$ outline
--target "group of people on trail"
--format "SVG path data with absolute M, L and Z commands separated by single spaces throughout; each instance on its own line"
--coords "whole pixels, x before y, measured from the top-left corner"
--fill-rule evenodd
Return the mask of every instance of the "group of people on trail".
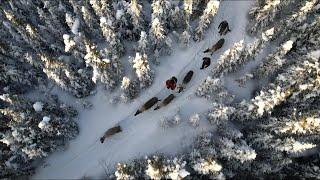
M 173 76 L 165 82 L 167 89 L 173 90 L 178 89 L 178 93 L 180 93 L 184 90 L 186 86 L 191 80 L 193 76 L 194 73 L 191 69 L 184 77 L 181 84 L 177 87 L 178 79 L 174 76 Z M 160 101 L 162 101 L 156 97 L 154 97 L 150 99 L 139 108 L 134 115 L 135 116 L 149 109 L 159 102 Z M 100 142 L 103 143 L 106 138 L 122 131 L 121 127 L 118 125 L 109 129 L 108 129 L 100 139 Z M 205 50 L 204 53 L 211 53 L 211 55 L 216 51 L 222 47 L 225 41 L 222 37 L 217 43 L 212 46 L 212 47 Z M 226 34 L 231 31 L 229 28 L 228 22 L 227 21 L 223 21 L 218 25 L 219 33 L 221 36 Z M 170 94 L 160 103 L 153 110 L 157 110 L 167 105 L 175 98 L 175 94 Z M 203 57 L 203 61 L 201 66 L 200 69 L 204 69 L 210 66 L 211 62 L 211 61 L 210 57 Z

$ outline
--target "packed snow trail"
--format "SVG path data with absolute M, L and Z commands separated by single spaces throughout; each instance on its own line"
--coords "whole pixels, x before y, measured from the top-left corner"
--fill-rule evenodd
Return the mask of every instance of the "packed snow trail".
M 110 105 L 107 101 L 111 96 L 105 94 L 105 91 L 98 89 L 97 95 L 87 98 L 93 103 L 94 107 L 92 110 L 81 110 L 79 119 L 80 129 L 80 134 L 76 139 L 70 142 L 69 146 L 65 151 L 57 152 L 49 156 L 46 160 L 47 167 L 39 167 L 33 179 L 76 179 L 86 176 L 97 178 L 101 177 L 106 168 L 114 169 L 117 162 L 133 159 L 153 153 L 160 152 L 173 154 L 180 151 L 186 146 L 191 144 L 194 137 L 202 132 L 214 129 L 203 117 L 201 121 L 199 127 L 195 128 L 189 125 L 188 118 L 195 112 L 206 112 L 210 107 L 210 103 L 203 98 L 194 97 L 194 91 L 203 81 L 209 74 L 216 61 L 224 51 L 233 46 L 234 43 L 245 38 L 246 15 L 252 3 L 251 1 L 222 1 L 219 9 L 211 25 L 207 32 L 204 40 L 198 43 L 192 43 L 189 49 L 184 50 L 178 49 L 173 52 L 172 56 L 160 58 L 161 65 L 157 67 L 155 80 L 153 85 L 130 104 Z M 189 70 L 190 70 L 194 70 L 194 76 L 188 84 L 183 92 L 179 94 L 175 94 L 177 97 L 167 106 L 155 111 L 152 109 L 133 117 L 134 112 L 147 100 L 154 96 L 162 99 L 173 92 L 165 88 L 164 81 L 174 75 L 178 78 L 178 85 Z M 227 20 L 232 31 L 224 37 L 226 41 L 223 47 L 211 56 L 211 66 L 204 70 L 200 70 L 202 59 L 205 55 L 201 52 L 215 43 L 221 38 L 217 28 L 219 24 L 222 20 Z M 159 125 L 159 121 L 161 117 L 173 115 L 177 107 L 181 109 L 182 122 L 176 127 L 164 130 Z M 119 123 L 124 131 L 109 138 L 102 144 L 98 140 L 106 130 Z M 60 98 L 74 104 L 74 99 L 63 93 L 59 93 Z

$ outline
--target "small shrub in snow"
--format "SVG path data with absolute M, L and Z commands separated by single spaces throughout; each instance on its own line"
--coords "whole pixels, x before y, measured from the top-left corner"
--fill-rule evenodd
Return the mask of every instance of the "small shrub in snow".
M 178 125 L 178 123 L 179 125 L 181 121 L 181 117 L 179 111 L 177 111 L 175 115 L 171 117 L 164 117 L 160 119 L 160 126 L 165 129 L 168 128 L 170 128 Z
M 143 163 L 145 162 L 139 161 L 133 161 L 131 162 L 126 164 L 122 163 L 118 163 L 117 165 L 117 169 L 115 173 L 115 176 L 117 180 L 129 180 L 145 178 L 144 173 L 145 170 L 143 169 L 145 168 Z
M 200 123 L 200 116 L 197 112 L 196 114 L 194 114 L 191 116 L 190 117 L 189 121 L 192 126 L 194 127 L 198 127 Z
M 219 146 L 220 146 L 219 150 L 221 154 L 221 156 L 227 158 L 228 160 L 233 159 L 235 159 L 243 163 L 247 161 L 251 161 L 255 159 L 257 154 L 256 154 L 255 150 L 248 146 L 246 142 L 242 140 L 238 140 L 236 143 L 231 140 L 227 138 L 221 138 L 219 142 Z
M 209 160 L 203 159 L 199 159 L 194 162 L 193 169 L 199 173 L 200 174 L 206 175 L 209 174 L 214 174 L 222 170 L 222 166 L 212 159 L 207 159 Z
M 222 85 L 221 79 L 217 78 L 213 79 L 212 77 L 208 76 L 202 84 L 198 87 L 196 91 L 196 95 L 201 97 L 204 96 L 209 99 L 210 99 L 212 94 L 215 94 L 223 88 L 223 83 Z
M 43 107 L 43 103 L 38 101 L 39 102 L 34 103 L 33 106 L 34 110 L 37 112 L 41 112 Z
M 207 117 L 211 124 L 217 124 L 224 123 L 224 122 L 229 120 L 230 116 L 234 113 L 235 109 L 236 108 L 225 106 L 221 104 L 214 103 L 213 106 L 212 110 L 210 110 Z
M 195 93 L 196 95 L 200 97 L 204 97 L 208 99 L 213 101 L 217 101 L 220 103 L 222 103 L 227 104 L 232 102 L 234 98 L 234 96 L 229 94 L 223 84 L 220 78 L 213 78 L 210 76 L 208 76 L 205 80 L 197 89 Z
M 38 127 L 41 129 L 45 129 L 49 127 L 47 126 L 51 126 L 49 124 L 50 118 L 46 116 L 44 116 L 42 120 L 38 125 Z
M 147 162 L 146 175 L 147 175 L 152 179 L 158 179 L 165 178 L 167 172 L 166 171 L 165 163 L 166 163 L 165 159 L 164 159 L 161 157 L 153 156 L 152 158 L 148 159 L 147 158 Z
M 253 74 L 245 74 L 245 75 L 235 80 L 237 83 L 238 81 L 239 87 L 245 87 L 245 85 L 247 81 L 253 78 Z

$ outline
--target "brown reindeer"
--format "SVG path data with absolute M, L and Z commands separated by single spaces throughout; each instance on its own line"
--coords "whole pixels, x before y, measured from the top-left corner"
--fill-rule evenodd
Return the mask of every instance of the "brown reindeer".
M 101 138 L 100 137 L 100 142 L 103 143 L 106 138 L 111 136 L 117 133 L 122 132 L 122 130 L 120 126 L 119 125 L 114 127 L 113 127 L 107 130 Z
M 171 94 L 163 100 L 160 105 L 159 105 L 153 110 L 157 110 L 160 109 L 160 108 L 165 106 L 169 104 L 175 97 L 174 94 Z
M 179 93 L 182 92 L 186 85 L 187 84 L 189 83 L 194 73 L 191 69 L 186 75 L 183 80 L 182 84 L 178 87 L 179 91 L 178 90 Z
M 206 49 L 204 52 L 204 53 L 211 52 L 211 54 L 216 51 L 222 47 L 225 41 L 223 38 L 221 39 L 215 44 L 210 48 Z
M 161 101 L 156 97 L 154 97 L 149 100 L 138 110 L 137 111 L 134 115 L 135 116 L 149 109 L 155 104 L 159 101 Z

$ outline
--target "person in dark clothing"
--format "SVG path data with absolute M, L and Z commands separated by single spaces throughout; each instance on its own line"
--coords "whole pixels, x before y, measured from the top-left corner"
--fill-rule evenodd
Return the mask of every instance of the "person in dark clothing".
M 224 35 L 228 33 L 226 32 L 231 32 L 231 30 L 229 28 L 228 22 L 227 21 L 223 21 L 219 24 L 218 29 L 219 29 L 219 33 L 220 35 Z
M 177 82 L 177 78 L 173 76 L 174 77 L 172 77 L 168 80 L 166 82 L 166 87 L 169 89 L 174 90 L 176 87 Z
M 203 69 L 208 67 L 208 65 L 209 67 L 211 63 L 211 59 L 209 57 L 205 57 L 204 56 L 202 65 L 200 69 Z

